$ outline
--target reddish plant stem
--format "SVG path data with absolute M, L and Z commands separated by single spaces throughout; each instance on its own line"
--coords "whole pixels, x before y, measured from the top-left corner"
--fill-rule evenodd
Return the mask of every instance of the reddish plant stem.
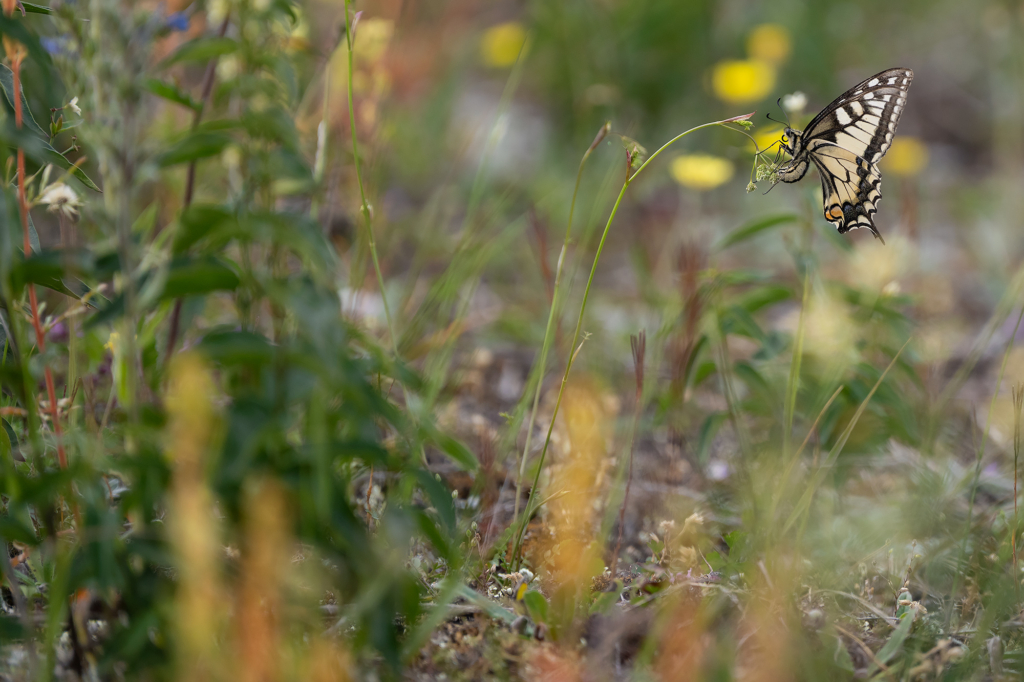
M 193 115 L 192 130 L 197 128 L 212 92 L 215 76 L 217 58 L 209 60 L 204 76 L 201 92 L 200 105 Z M 172 309 L 166 354 L 168 362 L 174 351 L 179 333 L 180 318 L 183 304 L 183 298 L 176 298 L 173 310 Z M 185 190 L 183 196 L 183 210 L 188 208 L 192 202 L 194 190 L 196 171 L 196 162 L 194 159 L 189 165 L 187 170 Z M 226 15 L 218 31 L 218 37 L 223 37 L 226 33 L 230 15 Z
M 25 186 L 25 162 L 24 151 L 19 147 L 17 151 L 18 201 L 20 218 L 23 231 L 24 256 L 28 258 L 32 251 L 28 221 L 28 207 Z M 56 438 L 58 459 L 62 469 L 66 469 L 68 465 L 66 453 L 64 448 L 53 377 L 51 369 L 44 361 L 44 371 L 50 414 Z M 39 318 L 37 298 L 34 285 L 29 282 L 28 287 L 32 322 L 35 333 L 37 347 L 40 355 L 45 355 L 45 335 Z M 16 128 L 21 129 L 23 122 L 22 100 L 19 94 L 21 90 L 20 73 L 21 57 L 15 57 L 12 61 L 14 103 Z

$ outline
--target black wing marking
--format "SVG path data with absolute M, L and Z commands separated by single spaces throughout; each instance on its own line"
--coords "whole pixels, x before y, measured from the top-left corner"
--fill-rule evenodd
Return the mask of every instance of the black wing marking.
M 907 91 L 913 78 L 912 70 L 904 68 L 895 68 L 886 70 L 867 79 L 840 96 L 814 118 L 804 131 L 805 145 L 816 139 L 831 142 L 876 165 L 890 146 L 898 123 L 906 104 Z
M 808 153 L 818 170 L 822 183 L 824 216 L 842 234 L 852 229 L 867 228 L 877 237 L 882 239 L 872 220 L 881 198 L 881 175 L 875 164 L 843 147 L 825 140 L 815 140 L 808 146 Z

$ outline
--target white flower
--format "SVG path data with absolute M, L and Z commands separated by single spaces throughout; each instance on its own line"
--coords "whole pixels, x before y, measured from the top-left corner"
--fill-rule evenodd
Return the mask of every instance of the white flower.
M 51 212 L 59 212 L 70 218 L 77 216 L 77 210 L 81 203 L 80 199 L 72 188 L 63 183 L 58 182 L 46 187 L 40 199 L 41 202 L 48 205 Z
M 80 117 L 82 113 L 78 105 L 78 101 L 79 97 L 77 96 L 70 100 L 67 106 L 73 112 Z
M 786 95 L 782 97 L 781 105 L 784 110 L 790 113 L 799 112 L 803 110 L 807 104 L 807 98 L 805 94 L 799 91 Z

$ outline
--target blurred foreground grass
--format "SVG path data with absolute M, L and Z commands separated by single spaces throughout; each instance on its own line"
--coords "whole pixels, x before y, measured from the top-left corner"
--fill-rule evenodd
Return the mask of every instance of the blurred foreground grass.
M 3 7 L 4 46 L 0 255 L 0 543 L 9 550 L 1 571 L 0 679 L 505 679 L 564 680 L 1015 679 L 1023 675 L 1017 474 L 1024 353 L 1017 341 L 1024 302 L 1019 184 L 1024 174 L 1022 11 L 1005 3 L 793 3 L 766 11 L 707 1 L 472 3 L 229 1 L 157 3 L 83 0 Z M 901 132 L 883 164 L 886 197 L 879 218 L 887 246 L 858 233 L 839 237 L 821 218 L 816 182 L 744 194 L 754 149 L 742 131 L 764 148 L 781 134 L 763 115 L 778 96 L 796 124 L 863 75 L 899 63 L 918 72 Z

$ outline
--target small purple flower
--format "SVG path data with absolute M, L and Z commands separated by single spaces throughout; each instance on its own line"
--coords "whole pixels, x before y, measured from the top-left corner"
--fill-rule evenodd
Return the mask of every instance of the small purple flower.
M 67 326 L 62 322 L 58 322 L 49 330 L 49 340 L 55 343 L 64 343 L 68 341 L 69 337 Z
M 67 36 L 57 36 L 55 37 L 44 37 L 40 38 L 40 42 L 45 50 L 50 54 L 55 56 L 67 53 L 69 40 Z
M 189 17 L 183 12 L 177 12 L 168 16 L 166 22 L 166 27 L 173 31 L 186 31 L 189 27 Z

